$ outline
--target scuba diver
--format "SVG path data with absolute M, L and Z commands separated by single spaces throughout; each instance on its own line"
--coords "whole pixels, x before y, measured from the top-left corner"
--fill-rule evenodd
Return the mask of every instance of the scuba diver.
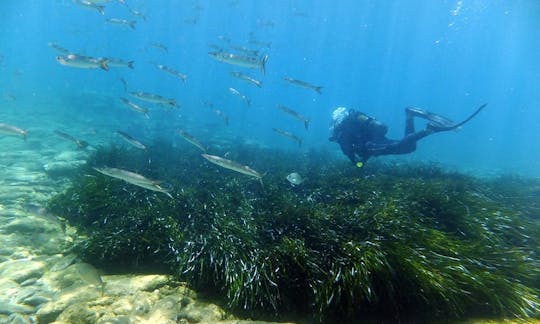
M 371 156 L 398 154 L 407 154 L 415 151 L 417 142 L 421 139 L 429 135 L 439 132 L 453 130 L 465 124 L 477 115 L 487 104 L 483 104 L 472 114 L 462 122 L 456 123 L 445 117 L 417 108 L 409 107 L 405 109 L 406 117 L 405 135 L 401 140 L 389 139 L 385 136 L 389 128 L 379 121 L 363 113 L 352 110 L 348 111 L 345 107 L 338 107 L 333 113 L 333 124 L 331 128 L 331 136 L 329 140 L 339 143 L 342 151 L 357 167 L 362 167 Z M 414 120 L 415 117 L 426 119 L 428 122 L 425 129 L 419 131 L 415 131 Z

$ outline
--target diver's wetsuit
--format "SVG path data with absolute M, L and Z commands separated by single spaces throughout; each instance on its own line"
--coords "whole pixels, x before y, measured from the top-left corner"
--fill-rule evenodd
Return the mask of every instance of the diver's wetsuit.
M 426 117 L 417 113 L 421 110 L 413 108 L 406 108 L 406 124 L 404 137 L 400 140 L 389 139 L 385 136 L 388 130 L 388 127 L 375 119 L 364 114 L 353 110 L 349 111 L 348 115 L 338 124 L 334 126 L 332 134 L 329 140 L 339 143 L 342 151 L 354 164 L 360 161 L 364 163 L 372 156 L 395 154 L 406 154 L 415 151 L 417 141 L 437 131 L 435 127 L 429 125 L 426 129 L 416 132 L 414 125 L 414 117 Z M 451 121 L 445 119 L 449 124 Z

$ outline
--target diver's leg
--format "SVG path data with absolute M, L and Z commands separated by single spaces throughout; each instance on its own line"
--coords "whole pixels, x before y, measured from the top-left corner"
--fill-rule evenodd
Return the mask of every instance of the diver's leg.
M 406 107 L 407 116 L 419 117 L 428 120 L 428 127 L 435 131 L 436 130 L 447 130 L 455 128 L 455 123 L 450 119 L 440 115 L 418 108 L 414 107 Z
M 415 115 L 411 112 L 409 108 L 406 108 L 405 111 L 406 115 L 406 119 L 405 132 L 404 136 L 406 136 L 415 132 L 414 121 L 414 117 Z
M 369 154 L 375 156 L 381 155 L 400 154 L 406 154 L 414 152 L 416 149 L 416 143 L 423 138 L 430 135 L 435 132 L 429 129 L 423 130 L 406 135 L 403 139 L 399 140 L 388 140 L 387 142 L 377 143 L 369 143 L 367 147 Z

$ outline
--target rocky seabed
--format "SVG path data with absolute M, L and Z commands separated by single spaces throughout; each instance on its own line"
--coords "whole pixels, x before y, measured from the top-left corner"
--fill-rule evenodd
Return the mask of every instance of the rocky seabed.
M 47 199 L 67 186 L 64 176 L 84 163 L 85 153 L 78 151 L 49 151 L 19 151 L 15 152 L 3 152 L 0 164 L 0 323 L 112 323 L 264 323 L 238 319 L 217 305 L 197 300 L 197 294 L 183 283 L 173 281 L 168 276 L 159 274 L 151 275 L 104 275 L 92 265 L 83 262 L 64 249 L 77 237 L 77 232 L 54 215 L 49 215 L 43 207 Z

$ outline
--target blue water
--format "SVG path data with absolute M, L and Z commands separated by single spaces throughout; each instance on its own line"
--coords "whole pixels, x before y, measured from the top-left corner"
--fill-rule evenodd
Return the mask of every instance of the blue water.
M 403 134 L 405 106 L 418 106 L 457 120 L 463 119 L 481 104 L 488 103 L 487 108 L 459 131 L 435 134 L 421 141 L 416 152 L 407 156 L 377 158 L 432 161 L 473 174 L 490 175 L 508 172 L 540 177 L 540 90 L 540 41 L 540 2 L 533 0 L 511 1 L 352 1 L 247 1 L 144 1 L 126 0 L 129 6 L 145 15 L 146 20 L 134 15 L 118 1 L 107 2 L 104 15 L 68 1 L 6 0 L 0 3 L 0 121 L 28 129 L 28 141 L 42 140 L 31 136 L 34 129 L 61 128 L 94 144 L 117 140 L 113 131 L 124 130 L 147 141 L 159 136 L 182 142 L 174 131 L 181 127 L 202 140 L 215 143 L 221 138 L 234 151 L 234 143 L 249 141 L 262 145 L 290 150 L 321 148 L 345 160 L 337 144 L 328 141 L 331 113 L 336 106 L 345 106 L 363 111 L 388 124 L 390 137 L 398 138 Z M 135 69 L 113 68 L 109 71 L 77 69 L 60 65 L 54 58 L 61 54 L 48 46 L 52 41 L 76 53 L 98 57 L 113 57 L 135 61 Z M 208 54 L 214 45 L 229 50 L 230 44 L 255 49 L 269 56 L 265 76 L 260 71 L 233 66 L 213 60 Z M 170 111 L 151 105 L 149 121 L 129 109 L 118 99 L 126 96 L 120 78 L 126 79 L 129 91 L 147 91 L 175 98 L 183 108 Z M 281 103 L 312 119 L 307 132 L 301 123 L 275 108 Z M 282 80 L 286 76 L 323 86 L 322 94 L 288 84 Z M 186 84 L 154 67 L 153 63 L 165 64 L 189 76 Z M 263 87 L 259 88 L 230 76 L 229 71 L 241 71 L 263 81 Z M 291 132 L 304 139 L 302 147 L 273 132 L 273 127 Z M 106 23 L 105 18 L 136 20 L 136 29 Z M 210 103 L 231 117 L 227 127 L 205 103 Z M 252 100 L 251 108 L 228 91 L 232 86 Z M 153 41 L 167 45 L 167 53 L 152 45 Z

